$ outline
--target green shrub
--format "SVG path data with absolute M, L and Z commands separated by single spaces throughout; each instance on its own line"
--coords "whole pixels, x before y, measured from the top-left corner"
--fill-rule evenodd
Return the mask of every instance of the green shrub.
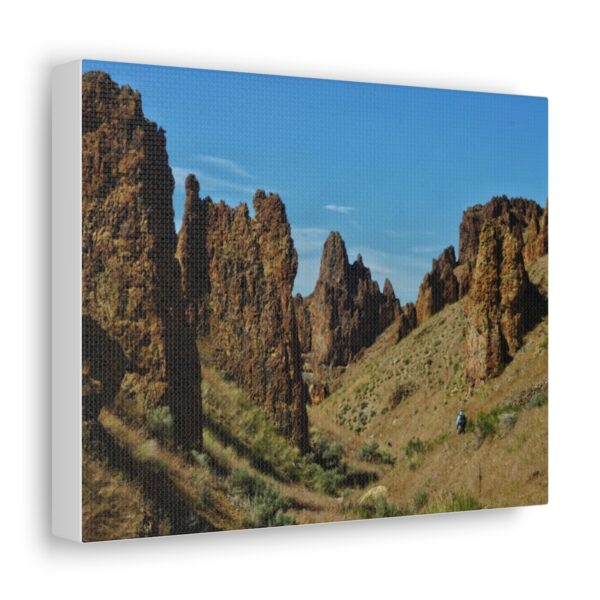
M 381 518 L 407 515 L 406 511 L 401 510 L 383 496 L 379 496 L 358 506 L 357 511 L 358 515 L 362 518 Z
M 427 512 L 435 513 L 452 512 L 478 510 L 482 508 L 481 504 L 473 497 L 466 493 L 458 493 L 452 492 L 451 494 L 439 497 L 429 504 L 427 508 Z
M 379 447 L 379 443 L 374 440 L 365 443 L 359 452 L 359 458 L 366 462 L 373 462 Z
M 339 468 L 342 463 L 343 453 L 343 448 L 339 442 L 331 442 L 322 434 L 318 432 L 313 432 L 311 437 L 312 447 L 312 454 L 313 460 L 322 466 L 326 470 Z
M 291 525 L 296 523 L 295 516 L 286 512 L 290 507 L 289 501 L 274 487 L 260 478 L 242 469 L 235 469 L 228 477 L 227 482 L 231 493 L 247 502 L 253 514 L 255 527 L 263 527 Z
M 530 409 L 543 406 L 548 404 L 548 396 L 547 392 L 536 392 L 531 398 L 527 404 L 527 408 Z
M 387 451 L 380 450 L 378 442 L 372 440 L 365 443 L 359 452 L 359 456 L 360 460 L 371 463 L 391 464 L 391 465 L 395 464 L 395 457 Z
M 345 481 L 345 475 L 336 470 L 322 470 L 317 475 L 314 481 L 314 487 L 316 490 L 333 496 L 337 494 L 339 490 L 343 485 Z
M 148 429 L 153 435 L 162 440 L 172 439 L 173 435 L 173 418 L 169 406 L 157 406 L 157 407 L 149 411 L 146 418 L 146 424 Z
M 421 463 L 422 455 L 429 450 L 429 444 L 417 437 L 411 439 L 404 449 L 410 470 L 415 470 Z
M 416 513 L 423 509 L 427 504 L 429 498 L 427 492 L 421 490 L 415 494 L 413 501 L 414 508 L 414 512 Z

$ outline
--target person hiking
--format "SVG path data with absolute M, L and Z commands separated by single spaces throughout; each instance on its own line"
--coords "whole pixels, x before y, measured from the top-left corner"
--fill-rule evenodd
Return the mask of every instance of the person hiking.
M 461 409 L 457 417 L 456 422 L 456 426 L 458 434 L 465 434 L 466 430 L 467 422 L 467 418 L 464 412 L 465 411 Z

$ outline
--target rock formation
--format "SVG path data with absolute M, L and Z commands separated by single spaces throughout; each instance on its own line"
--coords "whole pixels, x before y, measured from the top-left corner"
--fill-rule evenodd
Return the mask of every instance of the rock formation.
M 119 345 L 125 355 L 128 367 L 115 400 L 115 406 L 131 418 L 143 420 L 150 409 L 159 405 L 169 406 L 174 419 L 175 442 L 188 447 L 200 445 L 202 433 L 199 362 L 193 334 L 185 321 L 180 268 L 175 256 L 176 238 L 172 200 L 174 181 L 168 163 L 164 131 L 144 117 L 140 95 L 127 86 L 120 87 L 105 73 L 93 72 L 84 75 L 82 85 L 82 154 L 83 216 L 82 295 L 83 313 L 97 325 L 84 328 L 84 332 L 94 332 L 96 326 Z M 84 338 L 84 350 L 97 342 Z
M 454 272 L 457 265 L 453 245 L 444 250 L 437 260 L 432 260 L 432 270 L 425 277 L 420 287 L 416 307 L 417 324 L 424 322 L 434 314 L 438 312 L 447 304 L 456 302 L 459 298 L 459 284 Z
M 401 310 L 398 325 L 397 340 L 398 342 L 409 334 L 413 330 L 417 327 L 417 313 L 415 303 L 407 303 Z
M 463 214 L 459 235 L 459 260 L 460 270 L 457 274 L 460 296 L 465 296 L 469 290 L 478 254 L 480 233 L 484 225 L 492 219 L 497 219 L 508 227 L 511 232 L 521 235 L 527 230 L 532 220 L 539 221 L 542 214 L 542 208 L 534 201 L 521 198 L 514 198 L 510 199 L 506 196 L 493 197 L 489 202 L 484 205 L 479 204 L 467 209 Z
M 525 235 L 526 241 L 523 250 L 524 257 L 526 265 L 532 264 L 535 260 L 548 253 L 548 204 L 545 208 L 539 219 L 531 219 Z
M 480 232 L 478 253 L 471 286 L 465 305 L 467 324 L 465 335 L 466 347 L 466 370 L 468 378 L 474 383 L 496 376 L 507 362 L 511 360 L 522 345 L 524 333 L 537 322 L 544 308 L 535 288 L 529 281 L 523 258 L 523 243 L 519 232 L 513 232 L 508 224 L 498 217 L 486 222 Z
M 223 202 L 215 203 L 209 198 L 200 199 L 199 185 L 194 175 L 186 179 L 186 206 L 179 238 L 177 254 L 181 264 L 189 322 L 195 325 L 202 352 L 208 354 L 219 368 L 225 371 L 259 403 L 264 407 L 282 433 L 291 439 L 303 450 L 308 447 L 308 430 L 306 408 L 308 392 L 301 373 L 301 353 L 293 299 L 291 293 L 297 269 L 297 255 L 293 245 L 284 205 L 279 196 L 257 191 L 253 201 L 255 217 L 251 219 L 245 203 L 233 209 Z
M 390 282 L 386 281 L 383 294 L 379 288 L 377 282 L 372 280 L 370 272 L 359 255 L 353 264 L 349 263 L 346 248 L 343 240 L 338 232 L 331 232 L 324 245 L 318 281 L 309 301 L 311 333 L 311 359 L 316 371 L 320 367 L 345 366 L 362 349 L 370 346 L 381 332 L 400 316 L 400 306 Z
M 91 317 L 84 315 L 82 319 L 82 407 L 84 420 L 96 420 L 102 407 L 110 407 L 118 393 L 126 370 L 126 358 L 119 344 L 106 333 Z
M 312 338 L 310 311 L 310 296 L 303 298 L 300 294 L 296 294 L 294 298 L 294 304 L 298 331 L 298 335 L 301 351 L 304 354 L 309 353 L 311 348 Z

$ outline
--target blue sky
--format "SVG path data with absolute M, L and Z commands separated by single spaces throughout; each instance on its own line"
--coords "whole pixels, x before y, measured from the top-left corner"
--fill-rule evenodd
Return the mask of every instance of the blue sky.
M 285 203 L 300 263 L 294 291 L 310 294 L 317 278 L 323 242 L 332 229 L 341 232 L 352 261 L 359 252 L 381 286 L 388 276 L 402 302 L 415 301 L 419 284 L 432 262 L 448 244 L 456 247 L 462 211 L 474 204 L 487 202 L 493 195 L 523 196 L 547 204 L 547 102 L 544 98 L 443 90 L 118 63 L 84 61 L 84 71 L 99 69 L 109 73 L 118 84 L 128 84 L 141 92 L 144 114 L 166 130 L 169 159 L 176 181 L 174 200 L 176 227 L 180 225 L 184 201 L 183 182 L 188 172 L 196 173 L 201 185 L 201 195 L 224 200 L 229 204 L 250 203 L 256 188 L 279 193 Z

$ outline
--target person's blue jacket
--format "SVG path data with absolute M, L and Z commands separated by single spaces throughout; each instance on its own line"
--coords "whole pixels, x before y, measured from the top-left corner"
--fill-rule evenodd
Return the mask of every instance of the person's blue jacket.
M 466 416 L 462 410 L 461 410 L 458 415 L 456 421 L 456 426 L 457 428 L 462 425 L 466 424 Z

